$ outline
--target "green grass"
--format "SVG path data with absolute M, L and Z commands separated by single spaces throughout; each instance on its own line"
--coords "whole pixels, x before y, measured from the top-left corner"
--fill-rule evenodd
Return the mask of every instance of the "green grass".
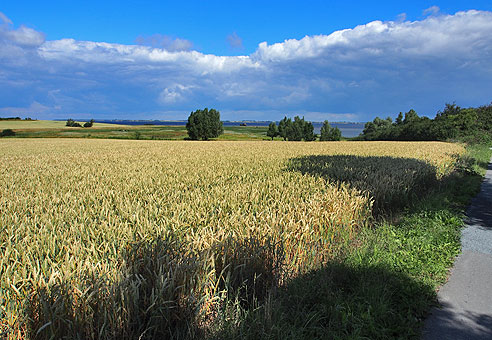
M 16 133 L 15 137 L 8 138 L 91 138 L 114 139 L 167 140 L 185 140 L 188 136 L 185 126 L 140 125 L 124 125 L 95 123 L 92 128 L 66 127 L 64 121 L 0 121 L 0 131 L 7 129 L 12 129 Z M 244 127 L 236 126 L 234 127 L 224 127 L 224 133 L 216 139 L 219 140 L 260 140 L 269 139 L 266 135 L 267 127 L 262 127 L 250 126 Z
M 284 284 L 263 303 L 252 309 L 244 310 L 237 303 L 227 306 L 212 338 L 223 339 L 235 338 L 246 339 L 387 339 L 392 338 L 419 339 L 422 323 L 431 307 L 436 304 L 436 291 L 445 281 L 455 258 L 460 252 L 460 232 L 466 207 L 473 196 L 478 192 L 482 178 L 492 153 L 488 146 L 469 146 L 458 171 L 444 179 L 436 189 L 391 220 L 398 222 L 379 222 L 372 228 L 362 229 L 355 242 L 346 248 L 344 253 L 335 260 L 325 264 L 322 268 L 298 277 Z

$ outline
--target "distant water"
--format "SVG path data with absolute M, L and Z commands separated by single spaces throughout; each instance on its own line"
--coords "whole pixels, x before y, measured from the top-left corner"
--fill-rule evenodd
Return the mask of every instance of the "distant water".
M 118 124 L 127 125 L 155 125 L 178 126 L 185 126 L 187 121 L 170 121 L 148 120 L 150 121 L 142 120 L 95 120 L 95 122 L 100 123 Z M 355 137 L 359 135 L 362 131 L 364 127 L 364 123 L 339 123 L 335 122 L 329 124 L 333 127 L 338 127 L 341 131 L 343 137 Z M 246 121 L 242 122 L 230 121 L 223 121 L 223 126 L 239 126 L 245 122 L 248 126 L 268 126 L 271 121 Z M 314 129 L 315 133 L 319 134 L 323 123 L 321 122 L 312 122 Z

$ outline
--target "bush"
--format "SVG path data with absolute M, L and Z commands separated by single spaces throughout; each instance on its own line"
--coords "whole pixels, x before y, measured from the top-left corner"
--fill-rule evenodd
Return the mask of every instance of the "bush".
M 0 137 L 15 136 L 15 132 L 11 129 L 5 129 L 0 133 Z
M 93 126 L 94 120 L 95 119 L 91 119 L 90 121 L 85 123 L 83 126 L 85 128 L 89 128 Z
M 71 118 L 67 120 L 66 125 L 68 127 L 82 127 L 82 125 L 80 123 L 76 122 L 72 119 Z
M 186 126 L 187 131 L 190 139 L 195 140 L 207 140 L 211 138 L 216 138 L 223 133 L 223 125 L 220 119 L 220 112 L 213 109 L 208 110 L 208 108 L 201 110 L 197 110 L 191 113 L 188 119 Z

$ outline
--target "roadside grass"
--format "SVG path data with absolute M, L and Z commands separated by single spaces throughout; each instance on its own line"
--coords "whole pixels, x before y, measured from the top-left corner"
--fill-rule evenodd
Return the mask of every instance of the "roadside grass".
M 347 247 L 342 255 L 318 269 L 292 279 L 270 295 L 265 303 L 248 310 L 241 309 L 237 304 L 231 304 L 224 309 L 220 324 L 210 338 L 219 339 L 371 339 L 419 339 L 422 322 L 430 308 L 436 304 L 436 291 L 446 281 L 449 270 L 461 249 L 460 236 L 465 210 L 472 197 L 478 193 L 482 178 L 492 153 L 488 146 L 468 146 L 466 155 L 460 158 L 460 165 L 455 173 L 443 179 L 438 186 L 421 199 L 409 206 L 396 218 L 378 222 L 371 228 L 362 229 L 352 244 Z

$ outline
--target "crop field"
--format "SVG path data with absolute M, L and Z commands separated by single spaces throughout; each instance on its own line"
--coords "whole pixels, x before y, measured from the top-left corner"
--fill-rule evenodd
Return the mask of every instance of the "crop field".
M 6 129 L 12 129 L 15 133 L 15 138 L 79 138 L 102 139 L 125 139 L 148 140 L 185 140 L 188 136 L 185 126 L 143 125 L 123 125 L 117 124 L 95 123 L 93 127 L 89 128 L 75 127 L 67 127 L 65 121 L 48 121 L 0 120 L 0 132 Z M 270 138 L 266 136 L 267 127 L 255 126 L 225 126 L 224 133 L 217 138 L 219 140 L 269 140 Z
M 414 197 L 418 197 L 453 171 L 456 157 L 465 151 L 457 144 L 434 142 L 323 142 L 309 143 L 257 141 L 221 141 L 207 142 L 76 139 L 0 139 L 0 333 L 10 339 L 59 338 L 102 339 L 173 338 L 202 337 L 213 333 L 223 307 L 233 300 L 245 308 L 253 308 L 269 298 L 269 293 L 289 280 L 319 267 L 353 247 L 355 236 L 383 214 L 404 208 Z
M 8 129 L 19 130 L 33 130 L 44 129 L 70 129 L 74 130 L 74 128 L 68 127 L 66 125 L 66 121 L 37 120 L 0 120 L 0 130 Z M 93 128 L 95 128 L 128 127 L 124 125 L 109 124 L 100 123 L 95 123 Z

